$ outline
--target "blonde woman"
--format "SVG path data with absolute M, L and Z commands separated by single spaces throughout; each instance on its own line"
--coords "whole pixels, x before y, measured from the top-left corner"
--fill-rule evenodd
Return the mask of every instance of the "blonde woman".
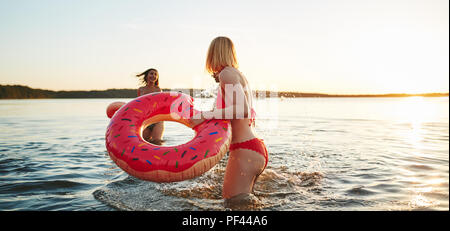
M 139 96 L 151 93 L 158 92 L 162 91 L 159 86 L 159 74 L 157 70 L 153 68 L 150 68 L 142 73 L 135 76 L 137 77 L 141 77 L 141 82 L 145 85 L 137 90 L 137 95 Z M 159 145 L 162 144 L 162 137 L 164 129 L 164 123 L 162 122 L 152 124 L 143 130 L 143 139 L 151 143 Z
M 265 145 L 262 140 L 257 138 L 253 130 L 255 113 L 252 107 L 252 93 L 247 80 L 243 74 L 238 70 L 238 64 L 235 50 L 233 42 L 228 37 L 217 37 L 211 43 L 208 50 L 206 62 L 206 69 L 220 85 L 215 108 L 211 111 L 202 111 L 197 117 L 190 120 L 191 125 L 195 126 L 203 122 L 207 119 L 229 119 L 232 127 L 232 139 L 229 151 L 229 157 L 225 174 L 222 193 L 225 200 L 225 206 L 230 208 L 233 204 L 250 201 L 254 199 L 253 188 L 258 176 L 263 172 L 268 162 L 268 153 Z

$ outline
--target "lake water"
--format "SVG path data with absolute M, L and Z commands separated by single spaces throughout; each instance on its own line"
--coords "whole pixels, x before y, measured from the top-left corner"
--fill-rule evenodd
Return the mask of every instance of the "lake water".
M 255 195 L 261 200 L 249 210 L 449 210 L 449 97 L 435 98 L 410 97 L 412 98 L 278 98 L 256 100 L 255 106 L 258 113 L 256 132 L 264 139 L 270 154 L 270 162 L 255 186 Z M 106 153 L 104 136 L 109 121 L 105 111 L 108 104 L 115 101 L 127 101 L 132 99 L 38 99 L 32 100 L 0 100 L 0 210 L 224 210 L 221 191 L 227 156 L 216 166 L 198 178 L 177 183 L 156 183 L 143 181 L 129 176 L 115 165 Z M 167 122 L 164 138 L 167 145 L 181 144 L 194 136 L 193 131 L 180 124 Z M 196 99 L 196 107 L 205 109 L 213 104 L 212 99 Z

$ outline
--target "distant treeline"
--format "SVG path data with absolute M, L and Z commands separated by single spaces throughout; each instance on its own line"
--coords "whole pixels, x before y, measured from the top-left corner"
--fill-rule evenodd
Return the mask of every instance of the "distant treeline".
M 110 89 L 103 91 L 56 91 L 37 89 L 33 89 L 27 86 L 15 85 L 0 85 L 0 99 L 24 99 L 47 98 L 132 98 L 136 97 L 136 90 L 126 89 Z
M 82 91 L 55 91 L 38 89 L 34 89 L 27 86 L 17 85 L 0 85 L 0 99 L 25 99 L 48 98 L 132 98 L 137 97 L 137 89 L 112 89 L 104 90 Z M 256 91 L 256 96 L 261 97 L 265 93 L 267 97 L 284 97 L 288 98 L 303 97 L 404 97 L 415 96 L 436 97 L 449 96 L 449 93 L 438 93 L 416 94 L 393 94 L 371 95 L 336 95 L 313 93 L 283 92 Z M 201 93 L 202 89 L 161 89 L 164 91 L 179 91 L 192 96 L 196 96 Z
M 137 89 L 111 89 L 103 90 L 81 91 L 55 91 L 38 89 L 34 89 L 27 86 L 17 85 L 0 85 L 0 99 L 27 99 L 50 98 L 133 98 L 137 97 Z M 202 91 L 199 89 L 161 89 L 164 91 L 180 91 L 184 93 L 189 94 L 192 96 L 196 93 L 200 93 Z

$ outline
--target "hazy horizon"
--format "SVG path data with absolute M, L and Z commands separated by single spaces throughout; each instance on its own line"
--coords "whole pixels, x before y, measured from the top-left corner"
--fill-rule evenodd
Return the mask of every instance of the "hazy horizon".
M 371 1 L 367 0 L 269 1 L 229 1 L 225 4 L 215 4 L 209 1 L 188 2 L 184 1 L 71 1 L 0 1 L 0 50 L 0 85 L 25 85 L 32 88 L 59 91 L 83 91 L 109 89 L 132 89 L 140 86 L 140 81 L 134 76 L 151 67 L 159 69 L 161 88 L 207 88 L 215 83 L 204 69 L 207 48 L 212 39 L 218 36 L 227 36 L 235 42 L 240 69 L 247 78 L 254 90 L 263 90 L 343 95 L 356 94 L 400 94 L 449 93 L 449 2 L 444 0 L 391 0 Z
M 274 92 L 279 92 L 299 94 L 308 94 L 329 95 L 336 95 L 347 96 L 356 95 L 354 96 L 363 95 L 403 95 L 401 94 L 410 95 L 422 95 L 443 94 L 450 94 L 450 92 L 428 92 L 408 93 L 394 92 L 379 94 L 344 94 L 346 93 L 340 94 L 334 94 L 319 92 L 312 92 L 290 91 L 280 91 L 274 90 Z M 0 84 L 0 88 L 2 86 L 13 86 L 30 87 L 31 89 L 40 90 L 46 90 L 58 92 L 59 91 L 67 91 L 71 92 L 84 91 L 98 91 L 119 90 L 136 90 L 133 88 L 118 88 L 98 89 L 82 90 L 78 89 L 70 90 L 55 90 L 40 88 L 33 88 L 29 86 L 23 85 L 4 85 Z M 188 90 L 186 89 L 199 90 L 206 90 L 203 88 L 165 88 L 163 87 L 160 89 L 165 90 L 169 90 L 173 89 L 174 91 L 177 90 L 183 89 Z M 261 93 L 265 91 L 266 90 L 253 90 L 251 91 L 256 91 Z M 265 92 L 269 92 L 268 90 Z

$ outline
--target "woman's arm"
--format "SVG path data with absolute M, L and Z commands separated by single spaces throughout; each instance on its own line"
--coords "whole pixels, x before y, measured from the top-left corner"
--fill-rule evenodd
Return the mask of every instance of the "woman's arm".
M 199 124 L 208 119 L 225 119 L 229 120 L 234 119 L 241 119 L 248 118 L 249 112 L 248 104 L 243 87 L 240 83 L 238 75 L 229 70 L 224 69 L 220 74 L 219 78 L 220 82 L 220 90 L 224 89 L 222 96 L 225 102 L 225 108 L 219 109 L 216 108 L 211 111 L 202 111 L 198 114 L 189 120 L 192 128 Z
M 244 90 L 239 80 L 239 76 L 235 73 L 229 70 L 225 69 L 220 73 L 219 79 L 220 81 L 220 87 L 223 92 L 222 96 L 225 102 L 224 108 L 220 109 L 215 108 L 211 111 L 206 111 L 202 112 L 202 116 L 206 119 L 241 119 L 248 118 L 249 112 L 248 103 L 245 94 Z

